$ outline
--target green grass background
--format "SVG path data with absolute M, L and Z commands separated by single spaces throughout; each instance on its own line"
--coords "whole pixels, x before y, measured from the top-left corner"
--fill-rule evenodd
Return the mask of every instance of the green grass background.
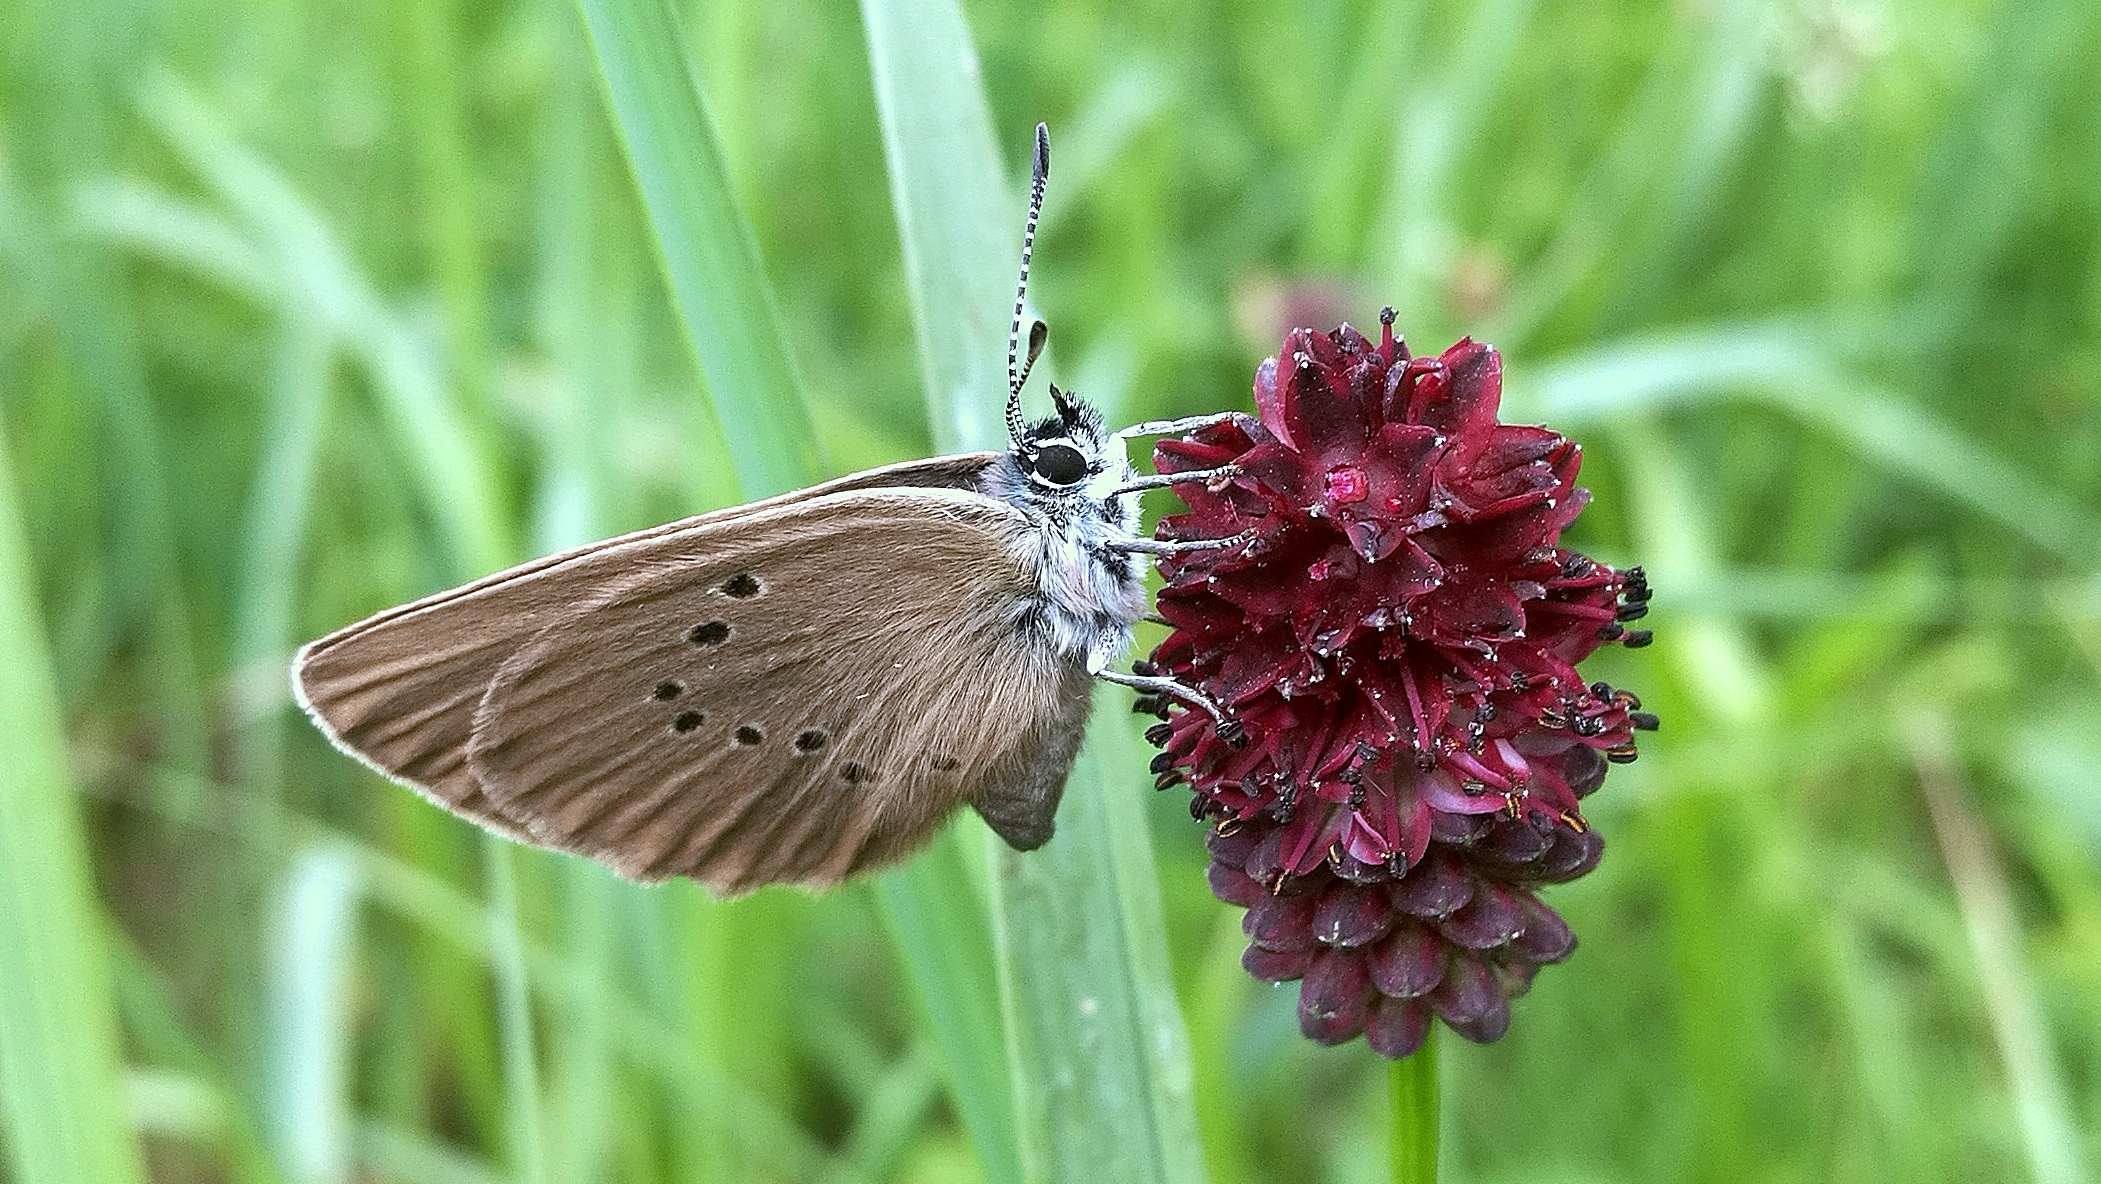
M 1546 420 L 1585 441 L 1595 499 L 1576 541 L 1652 574 L 1658 644 L 1595 662 L 1666 720 L 1592 804 L 1610 851 L 1598 873 L 1553 893 L 1584 945 L 1541 979 L 1498 1046 L 1441 1045 L 1446 1180 L 2085 1181 L 2101 1162 L 2101 137 L 2101 10 L 2069 0 L 1808 0 L 1600 5 L 1323 0 L 1305 4 L 840 2 L 27 0 L 0 11 L 0 1180 L 208 1182 L 1384 1180 L 1389 1167 L 1384 1069 L 1362 1046 L 1321 1051 L 1296 1036 L 1291 996 L 1244 977 L 1236 912 L 1210 900 L 1181 794 L 1151 794 L 1127 715 L 1104 710 L 1055 849 L 1018 863 L 991 853 L 974 819 L 901 874 L 821 898 L 777 890 L 723 906 L 685 885 L 640 891 L 574 861 L 499 846 L 331 752 L 289 705 L 282 669 L 298 640 L 524 556 L 820 476 L 983 439 L 994 418 L 1028 128 L 1049 119 L 1058 149 L 1033 301 L 1055 328 L 1051 373 L 1124 419 L 1247 406 L 1249 373 L 1289 321 L 1366 323 L 1388 302 L 1418 348 L 1473 332 L 1505 350 L 1508 417 Z

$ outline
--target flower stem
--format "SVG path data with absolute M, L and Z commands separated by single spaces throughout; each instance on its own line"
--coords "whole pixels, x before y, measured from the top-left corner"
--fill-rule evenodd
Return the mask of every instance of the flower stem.
M 1437 1179 L 1440 1098 L 1438 1084 L 1435 1031 L 1430 1032 L 1418 1052 L 1391 1065 L 1390 1076 L 1393 1119 L 1391 1154 L 1393 1184 L 1434 1184 Z

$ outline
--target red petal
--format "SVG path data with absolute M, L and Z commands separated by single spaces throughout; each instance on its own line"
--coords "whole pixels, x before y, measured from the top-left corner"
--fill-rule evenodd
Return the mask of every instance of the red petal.
M 1399 926 L 1371 952 L 1369 963 L 1370 977 L 1376 988 L 1384 995 L 1402 999 L 1420 997 L 1435 988 L 1444 976 L 1446 960 L 1446 945 L 1430 930 L 1411 924 Z
M 1363 956 L 1354 951 L 1328 949 L 1316 954 L 1308 968 L 1301 988 L 1299 1011 L 1301 1030 L 1308 1038 L 1324 1044 L 1337 1044 L 1362 1034 L 1370 1017 L 1370 1007 L 1374 996 Z
M 1338 884 L 1322 895 L 1316 908 L 1312 924 L 1315 939 L 1327 945 L 1350 948 L 1367 945 L 1384 935 L 1393 924 L 1395 913 L 1383 892 L 1354 885 Z
M 1375 1052 L 1392 1059 L 1400 1059 L 1416 1052 L 1427 1037 L 1431 1014 L 1428 1006 L 1418 1001 L 1383 998 L 1376 1003 L 1365 1033 L 1366 1040 Z

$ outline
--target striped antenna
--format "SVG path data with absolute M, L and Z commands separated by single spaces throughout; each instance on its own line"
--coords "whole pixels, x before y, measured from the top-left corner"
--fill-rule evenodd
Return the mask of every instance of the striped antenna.
M 1020 356 L 1021 333 L 1034 239 L 1042 207 L 1049 168 L 1049 137 L 1046 123 L 1039 123 L 1036 128 L 1031 190 L 1007 357 L 1009 392 L 1005 415 L 1011 440 L 1018 449 L 1023 439 L 1024 425 L 1020 403 L 1020 392 L 1027 373 Z M 1032 328 L 1029 361 L 1031 367 L 1040 348 L 1041 334 Z

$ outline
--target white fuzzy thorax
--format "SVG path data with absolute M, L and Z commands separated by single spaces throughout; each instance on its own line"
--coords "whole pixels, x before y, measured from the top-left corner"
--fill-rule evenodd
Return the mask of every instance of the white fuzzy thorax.
M 1028 476 L 1010 454 L 988 465 L 981 492 L 1019 507 L 1034 528 L 1027 543 L 1039 574 L 1040 600 L 1030 608 L 1039 614 L 1048 643 L 1062 658 L 1083 658 L 1090 674 L 1101 671 L 1130 648 L 1134 624 L 1146 608 L 1142 561 L 1136 554 L 1110 551 L 1109 544 L 1135 540 L 1141 522 L 1137 494 L 1112 495 L 1133 474 L 1124 456 L 1104 454 L 1105 441 L 1075 437 L 1075 443 L 1094 453 L 1095 469 L 1083 483 L 1068 489 L 1048 489 Z

